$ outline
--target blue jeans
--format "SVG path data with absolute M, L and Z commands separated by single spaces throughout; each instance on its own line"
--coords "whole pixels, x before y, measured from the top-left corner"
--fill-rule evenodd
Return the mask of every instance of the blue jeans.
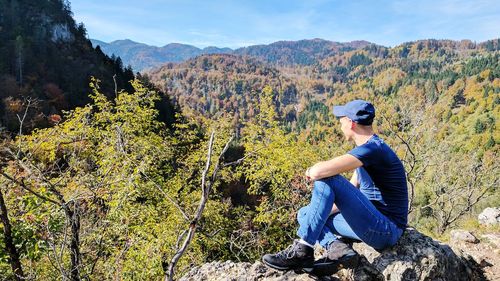
M 299 210 L 298 215 L 299 228 L 297 232 L 298 236 L 313 246 L 317 241 L 322 246 L 326 248 L 328 244 L 337 239 L 337 235 L 360 240 L 372 247 L 379 250 L 389 247 L 395 244 L 403 233 L 403 230 L 399 228 L 389 219 L 379 211 L 376 208 L 361 192 L 342 176 L 339 175 L 315 181 L 311 201 L 308 205 Z M 334 202 L 341 212 L 329 216 Z

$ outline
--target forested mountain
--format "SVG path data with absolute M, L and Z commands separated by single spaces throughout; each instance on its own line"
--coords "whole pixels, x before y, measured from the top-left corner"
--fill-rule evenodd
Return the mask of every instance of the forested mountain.
M 102 80 L 101 89 L 108 94 L 113 93 L 115 88 L 113 78 L 116 73 L 117 88 L 130 90 L 132 86 L 127 82 L 134 77 L 132 70 L 128 68 L 124 68 L 120 58 L 111 59 L 98 49 L 94 49 L 86 36 L 86 31 L 83 25 L 77 25 L 74 20 L 67 1 L 56 0 L 31 1 L 27 0 L 0 0 L 0 127 L 11 132 L 19 130 L 20 124 L 17 115 L 23 116 L 27 103 L 31 103 L 23 125 L 27 131 L 35 127 L 44 127 L 60 120 L 61 111 L 84 105 L 90 101 L 89 90 L 90 75 Z
M 262 59 L 264 61 L 282 66 L 293 65 L 310 65 L 316 63 L 322 59 L 336 54 L 342 52 L 359 49 L 371 44 L 366 41 L 356 41 L 344 43 L 334 42 L 321 39 L 314 39 L 310 40 L 288 41 L 281 41 L 266 45 L 258 45 L 240 48 L 234 51 L 235 54 L 243 55 L 247 55 Z
M 280 67 L 275 64 L 267 64 L 259 60 L 235 55 L 211 55 L 201 56 L 179 64 L 169 64 L 148 73 L 152 82 L 157 84 L 176 99 L 186 113 L 197 112 L 209 117 L 221 111 L 232 114 L 235 120 L 245 121 L 252 118 L 259 103 L 259 92 L 263 85 L 270 85 L 275 91 L 277 109 L 282 119 L 293 129 L 303 129 L 315 122 L 318 116 L 308 112 L 310 108 L 319 106 L 324 114 L 322 118 L 327 118 L 327 108 L 320 105 L 312 106 L 317 101 L 329 106 L 335 104 L 345 95 L 358 95 L 362 92 L 378 96 L 394 97 L 399 91 L 414 87 L 425 92 L 426 99 L 432 104 L 443 98 L 450 89 L 464 83 L 461 88 L 465 87 L 475 75 L 488 73 L 487 81 L 481 80 L 480 84 L 489 85 L 499 77 L 498 51 L 499 41 L 494 39 L 477 45 L 469 41 L 424 40 L 405 44 L 392 48 L 373 45 L 369 45 L 359 50 L 346 50 L 327 57 L 310 66 L 292 66 Z M 463 89 L 455 93 L 456 104 L 464 103 Z M 358 89 L 355 94 L 353 89 Z
M 298 96 L 296 85 L 290 79 L 285 77 L 275 68 L 253 58 L 224 54 L 220 55 L 213 55 L 201 56 L 178 65 L 170 63 L 153 72 L 148 75 L 152 82 L 162 86 L 184 110 L 184 113 L 191 116 L 201 113 L 211 117 L 222 112 L 232 112 L 235 126 L 239 120 L 247 120 L 254 117 L 258 110 L 261 90 L 267 85 L 280 90 L 279 100 L 280 108 L 289 105 L 294 105 L 298 103 Z M 288 118 L 294 119 L 294 115 Z
M 190 45 L 175 43 L 168 44 L 162 47 L 157 47 L 135 42 L 130 40 L 119 40 L 108 43 L 93 39 L 91 41 L 94 47 L 99 46 L 102 50 L 102 51 L 110 56 L 119 57 L 121 58 L 125 65 L 130 65 L 134 71 L 143 71 L 144 69 L 157 67 L 168 62 L 181 62 L 194 57 L 204 54 L 232 53 L 232 49 L 226 48 L 208 47 L 201 49 Z
M 131 41 L 132 40 L 119 40 L 108 43 L 97 40 L 91 40 L 94 46 L 99 46 L 104 52 L 110 56 L 120 57 L 123 61 L 125 65 L 131 65 L 135 71 L 142 71 L 149 68 L 159 67 L 163 64 L 170 62 L 181 62 L 205 54 L 232 54 L 253 57 L 262 61 L 277 65 L 308 65 L 316 63 L 320 60 L 333 55 L 339 52 L 359 49 L 371 44 L 369 42 L 363 41 L 356 41 L 344 43 L 334 42 L 321 39 L 314 39 L 310 40 L 288 41 L 281 41 L 266 45 L 257 45 L 240 48 L 233 50 L 226 48 L 208 47 L 201 49 L 189 45 L 174 43 L 168 44 L 162 47 L 157 47 Z

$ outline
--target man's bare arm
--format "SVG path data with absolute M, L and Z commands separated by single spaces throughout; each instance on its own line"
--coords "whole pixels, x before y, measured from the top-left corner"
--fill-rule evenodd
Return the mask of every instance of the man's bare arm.
M 359 188 L 359 183 L 358 179 L 357 170 L 354 170 L 353 174 L 350 180 L 350 183 L 356 187 L 357 188 Z
M 341 173 L 349 171 L 362 166 L 362 162 L 355 157 L 349 154 L 346 154 L 327 161 L 318 162 L 306 171 L 306 176 L 312 180 L 316 180 L 337 175 Z

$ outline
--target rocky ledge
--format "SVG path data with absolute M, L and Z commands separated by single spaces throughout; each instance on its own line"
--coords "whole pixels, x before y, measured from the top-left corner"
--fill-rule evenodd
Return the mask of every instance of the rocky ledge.
M 319 278 L 321 280 L 442 280 L 489 280 L 482 269 L 486 266 L 491 266 L 491 263 L 481 264 L 475 259 L 469 255 L 465 255 L 460 251 L 424 235 L 413 229 L 408 228 L 396 246 L 379 252 L 362 243 L 357 243 L 353 246 L 361 256 L 358 266 L 353 269 L 343 269 L 333 276 Z M 180 279 L 184 281 L 213 280 L 291 280 L 318 280 L 318 278 L 305 274 L 297 274 L 292 271 L 286 272 L 277 271 L 264 266 L 261 262 L 249 263 L 236 263 L 228 261 L 225 262 L 212 262 L 192 269 Z

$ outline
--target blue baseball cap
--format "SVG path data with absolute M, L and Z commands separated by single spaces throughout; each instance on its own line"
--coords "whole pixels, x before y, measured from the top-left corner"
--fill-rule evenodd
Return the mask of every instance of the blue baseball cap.
M 373 105 L 369 102 L 362 100 L 354 100 L 344 105 L 338 106 L 333 106 L 333 113 L 337 118 L 343 117 L 347 117 L 353 121 L 359 124 L 364 125 L 371 125 L 375 116 L 375 109 Z

